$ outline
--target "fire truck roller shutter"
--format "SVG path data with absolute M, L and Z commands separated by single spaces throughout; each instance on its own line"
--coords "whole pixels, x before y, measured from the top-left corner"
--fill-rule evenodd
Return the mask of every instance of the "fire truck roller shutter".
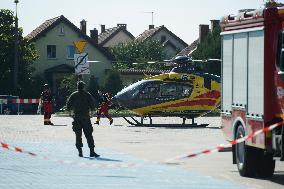
M 227 112 L 231 112 L 232 110 L 232 65 L 233 41 L 233 35 L 231 34 L 227 34 L 229 35 L 224 35 L 223 38 L 222 48 L 224 52 L 223 51 L 222 58 L 222 83 L 222 108 L 221 106 L 222 111 Z
M 241 32 L 243 33 L 238 33 L 234 34 L 233 51 L 233 104 L 237 106 L 244 107 L 247 105 L 247 45 L 248 33 L 246 32 Z
M 263 102 L 264 96 L 264 51 L 264 33 L 263 28 L 262 30 L 254 31 L 249 32 L 248 49 L 248 107 L 247 112 L 250 115 L 254 114 L 255 115 L 259 115 L 256 117 L 261 117 L 264 113 L 264 100 Z

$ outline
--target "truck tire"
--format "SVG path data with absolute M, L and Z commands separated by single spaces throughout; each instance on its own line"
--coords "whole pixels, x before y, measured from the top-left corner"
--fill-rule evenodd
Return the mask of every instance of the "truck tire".
M 258 164 L 259 169 L 257 173 L 257 177 L 258 176 L 262 178 L 269 178 L 273 176 L 275 167 L 275 160 L 273 160 L 273 155 L 271 154 L 264 154 L 262 150 L 262 158 L 260 159 L 259 166 Z
M 257 165 L 256 167 L 257 157 L 254 153 L 253 155 L 253 149 L 245 144 L 245 142 L 240 143 L 236 144 L 235 149 L 235 154 L 236 162 L 238 169 L 240 175 L 246 177 L 251 177 L 255 176 L 257 171 Z M 239 125 L 236 131 L 236 140 L 245 136 L 245 131 L 243 126 L 241 125 Z

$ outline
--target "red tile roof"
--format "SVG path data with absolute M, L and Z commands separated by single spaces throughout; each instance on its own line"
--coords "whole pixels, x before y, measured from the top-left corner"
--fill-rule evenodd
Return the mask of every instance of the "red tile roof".
M 174 38 L 178 41 L 185 46 L 188 46 L 188 44 L 181 39 L 169 30 L 163 25 L 152 29 L 146 30 L 141 34 L 137 37 L 136 36 L 136 40 L 141 40 L 143 41 L 148 39 L 152 37 L 157 33 L 162 30 L 163 30 Z
M 45 21 L 45 22 L 35 29 L 29 34 L 25 37 L 25 38 L 29 40 L 29 41 L 35 38 L 50 27 L 53 24 L 57 21 L 63 18 L 64 16 L 62 15 L 57 17 L 56 17 Z
M 96 48 L 107 57 L 108 57 L 109 60 L 114 60 L 114 58 L 113 56 L 108 50 L 97 44 L 87 35 L 84 33 L 77 27 L 75 25 L 62 15 L 57 17 L 45 21 L 45 22 L 35 29 L 29 34 L 25 37 L 28 41 L 33 42 L 37 40 L 39 38 L 43 36 L 49 31 L 55 27 L 60 23 L 63 22 L 66 24 L 76 32 L 78 33 L 79 37 L 83 38 L 85 40 Z
M 196 39 L 196 40 L 192 42 L 189 46 L 185 48 L 176 55 L 178 56 L 191 56 L 194 50 L 196 50 L 197 47 L 199 43 L 199 39 Z
M 117 26 L 117 27 L 110 28 L 105 30 L 105 32 L 99 34 L 98 39 L 98 43 L 101 45 L 103 45 L 112 38 L 118 33 L 121 31 L 125 32 L 131 39 L 134 39 L 134 37 L 131 33 L 127 31 L 125 27 L 121 26 Z

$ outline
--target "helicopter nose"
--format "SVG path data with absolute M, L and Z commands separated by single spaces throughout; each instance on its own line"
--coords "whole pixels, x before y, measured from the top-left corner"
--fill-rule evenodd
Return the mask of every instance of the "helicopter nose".
M 112 100 L 112 104 L 117 105 L 118 105 L 118 101 L 117 96 L 116 94 L 113 98 L 112 96 L 111 102 Z
M 127 107 L 127 105 L 129 102 L 129 98 L 127 98 L 127 95 L 123 94 L 119 94 L 115 95 L 112 99 L 112 103 L 119 106 L 123 107 Z

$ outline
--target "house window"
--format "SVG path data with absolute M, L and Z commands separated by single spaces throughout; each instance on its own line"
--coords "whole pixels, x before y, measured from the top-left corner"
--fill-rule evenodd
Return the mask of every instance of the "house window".
M 47 45 L 47 58 L 50 59 L 55 59 L 56 57 L 56 45 Z
M 72 45 L 68 45 L 70 46 L 67 46 L 67 59 L 74 59 L 75 49 L 76 48 Z
M 166 37 L 167 36 L 163 35 L 161 37 L 161 43 L 165 42 L 166 41 Z
M 59 35 L 61 35 L 61 36 L 65 34 L 64 29 L 64 27 L 62 25 L 59 30 Z

